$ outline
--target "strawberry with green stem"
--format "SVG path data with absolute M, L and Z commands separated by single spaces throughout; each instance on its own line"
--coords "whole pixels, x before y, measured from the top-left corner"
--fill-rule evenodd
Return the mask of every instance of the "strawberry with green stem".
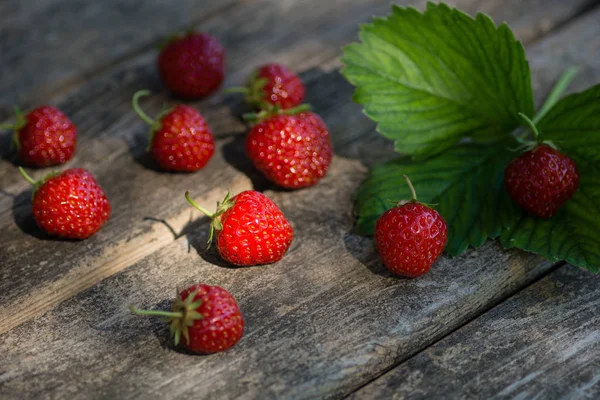
M 134 313 L 141 316 L 162 316 L 169 325 L 170 332 L 176 346 L 184 339 L 182 343 L 189 351 L 206 354 L 214 353 L 226 350 L 234 346 L 243 337 L 244 321 L 239 306 L 232 295 L 221 287 L 204 284 L 195 284 L 178 293 L 177 299 L 173 302 L 171 311 L 151 310 L 140 310 L 130 305 L 130 310 Z
M 18 150 L 20 159 L 24 164 L 35 167 L 45 167 L 64 164 L 73 157 L 77 140 L 77 128 L 65 114 L 55 107 L 47 106 L 41 106 L 24 114 L 20 112 L 19 108 L 15 107 L 16 120 L 14 124 L 0 125 L 0 129 L 10 129 L 14 130 L 13 139 L 13 145 Z
M 328 129 L 323 120 L 316 114 L 309 111 L 310 106 L 302 105 L 291 109 L 282 110 L 275 107 L 270 110 L 263 110 L 258 113 L 245 114 L 244 118 L 254 124 L 246 138 L 246 153 L 256 168 L 264 174 L 266 178 L 283 188 L 298 189 L 315 185 L 325 176 L 333 157 L 333 152 Z
M 164 170 L 178 172 L 193 172 L 203 168 L 209 161 L 214 153 L 214 137 L 205 120 L 200 113 L 193 108 L 185 105 L 178 105 L 161 113 L 156 120 L 148 116 L 139 105 L 139 98 L 150 95 L 149 90 L 143 90 L 135 93 L 132 100 L 133 108 L 140 117 L 144 121 L 151 127 L 150 138 L 148 144 L 148 150 L 152 156 Z
M 563 205 L 571 198 L 578 188 L 580 179 L 576 163 L 570 158 L 558 150 L 553 142 L 545 140 L 533 121 L 524 114 L 519 112 L 520 117 L 533 133 L 535 141 L 523 144 L 527 151 L 510 162 L 505 169 L 504 181 L 506 190 L 512 199 L 522 208 L 526 211 L 541 218 L 549 218 L 556 214 Z
M 448 230 L 446 222 L 436 210 L 422 203 L 418 202 L 416 192 L 408 177 L 404 175 L 412 194 L 412 199 L 408 201 L 402 201 L 395 207 L 387 211 L 378 219 L 375 229 L 375 237 L 376 247 L 386 267 L 392 272 L 399 275 L 410 277 L 417 277 L 426 273 L 442 253 L 446 245 L 448 237 Z
M 217 209 L 215 213 L 211 213 L 196 203 L 186 191 L 185 196 L 189 203 L 212 220 L 208 241 L 209 247 L 212 242 L 214 236 L 216 236 L 216 247 L 221 257 L 226 261 L 234 265 L 245 266 L 268 264 L 280 261 L 291 245 L 294 235 L 292 227 L 279 208 L 273 201 L 260 192 L 248 190 L 231 197 L 229 192 L 222 202 L 217 203 Z
M 291 70 L 281 64 L 273 63 L 263 65 L 255 70 L 251 76 L 246 87 L 238 87 L 226 89 L 225 92 L 231 93 L 236 92 L 244 94 L 246 103 L 259 109 L 271 109 L 274 107 L 278 107 L 282 109 L 289 109 L 299 106 L 303 101 L 305 94 L 305 88 L 299 76 Z
M 61 173 L 52 173 L 38 181 L 29 176 L 20 166 L 20 172 L 26 180 L 34 186 L 32 201 L 32 211 L 34 218 L 39 226 L 50 235 L 72 239 L 86 239 L 96 233 L 109 219 L 111 212 L 111 206 L 104 192 L 91 173 L 84 169 L 79 168 L 67 170 Z

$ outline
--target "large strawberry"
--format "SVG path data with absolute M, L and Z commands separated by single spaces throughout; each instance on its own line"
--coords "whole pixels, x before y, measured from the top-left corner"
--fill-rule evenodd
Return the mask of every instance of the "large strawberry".
M 158 60 L 158 67 L 160 75 L 165 85 L 174 93 L 183 98 L 194 99 L 210 94 L 219 87 L 224 77 L 224 49 L 219 40 L 209 34 L 191 32 L 181 36 L 174 36 L 160 52 Z
M 130 310 L 137 315 L 166 317 L 167 321 L 170 325 L 170 331 L 177 346 L 184 337 L 183 344 L 189 351 L 206 354 L 214 353 L 226 350 L 235 345 L 243 337 L 244 325 L 243 317 L 233 296 L 222 288 L 205 284 L 195 284 L 182 291 L 172 305 L 172 311 L 148 310 L 139 310 L 131 305 Z
M 104 192 L 91 173 L 84 169 L 70 169 L 58 174 L 50 174 L 40 181 L 36 181 L 28 175 L 23 169 L 18 168 L 27 181 L 34 185 L 34 191 L 32 203 L 33 216 L 39 226 L 50 235 L 73 239 L 85 239 L 97 232 L 108 220 L 111 212 L 111 207 Z
M 209 241 L 209 246 L 216 230 L 216 244 L 218 252 L 225 261 L 238 266 L 247 266 L 274 263 L 280 260 L 290 247 L 294 234 L 292 227 L 276 204 L 266 196 L 256 191 L 251 190 L 240 193 L 233 197 L 228 193 L 223 201 L 217 204 L 217 211 L 213 214 L 201 207 L 192 200 L 188 191 L 185 195 L 186 199 L 197 209 L 212 219 Z
M 67 116 L 58 109 L 50 106 L 42 106 L 31 111 L 24 115 L 16 108 L 16 123 L 12 125 L 2 125 L 0 128 L 14 129 L 13 141 L 19 152 L 20 158 L 24 164 L 36 167 L 44 167 L 63 164 L 72 158 L 74 153 L 77 139 L 77 129 Z
M 383 260 L 385 266 L 392 272 L 399 275 L 410 277 L 417 277 L 426 273 L 443 252 L 447 241 L 447 224 L 437 211 L 428 206 L 417 201 L 416 193 L 409 179 L 405 176 L 413 195 L 412 201 L 402 202 L 395 207 L 387 211 L 378 219 L 375 229 L 375 239 L 377 249 Z
M 536 143 L 528 145 L 529 149 L 524 153 L 510 162 L 505 169 L 504 181 L 506 189 L 511 198 L 526 211 L 541 218 L 549 218 L 556 214 L 561 207 L 571 198 L 578 188 L 580 179 L 577 167 L 574 161 L 564 154 L 557 150 L 555 145 L 551 142 L 544 140 L 532 121 L 522 114 L 520 116 L 527 122 L 534 133 Z
M 185 105 L 178 105 L 160 115 L 158 119 L 154 120 L 144 113 L 138 105 L 139 98 L 151 94 L 147 89 L 136 93 L 133 98 L 133 106 L 138 115 L 151 126 L 151 131 L 148 148 L 152 156 L 162 168 L 168 171 L 191 172 L 199 170 L 207 164 L 214 152 L 214 139 L 211 131 L 201 114 L 193 108 Z
M 262 111 L 256 115 L 258 123 L 252 127 L 246 138 L 246 153 L 255 166 L 270 180 L 279 186 L 292 189 L 298 189 L 314 185 L 324 177 L 332 160 L 333 152 L 327 127 L 319 116 L 309 111 L 302 111 L 303 105 L 295 109 L 267 111 Z
M 276 106 L 282 109 L 289 109 L 300 105 L 304 99 L 305 93 L 305 88 L 299 76 L 291 70 L 281 64 L 271 63 L 262 66 L 255 70 L 248 82 L 247 87 L 237 88 L 231 88 L 226 91 L 231 92 L 240 92 L 245 94 L 245 99 L 248 104 L 260 109 L 267 109 L 272 106 Z

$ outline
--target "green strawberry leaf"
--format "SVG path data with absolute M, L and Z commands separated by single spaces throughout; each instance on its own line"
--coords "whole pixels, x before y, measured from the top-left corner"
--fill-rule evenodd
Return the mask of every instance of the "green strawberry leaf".
M 559 149 L 574 160 L 577 164 L 580 176 L 580 188 L 575 194 L 555 216 L 547 220 L 539 219 L 529 215 L 524 215 L 501 234 L 501 241 L 506 248 L 516 247 L 540 254 L 553 261 L 564 260 L 574 265 L 598 272 L 600 267 L 600 84 L 586 91 L 571 95 L 558 102 L 538 124 L 538 128 L 544 139 L 553 141 Z
M 515 141 L 510 140 L 490 146 L 471 143 L 457 146 L 441 155 L 429 159 L 425 162 L 413 160 L 407 157 L 402 158 L 374 167 L 356 195 L 356 211 L 358 215 L 357 231 L 362 234 L 372 234 L 377 220 L 386 210 L 392 208 L 397 201 L 411 198 L 410 191 L 403 178 L 404 173 L 410 178 L 417 192 L 419 201 L 435 204 L 434 208 L 438 210 L 447 222 L 449 230 L 449 237 L 446 251 L 452 255 L 462 254 L 469 246 L 477 247 L 482 245 L 487 239 L 499 236 L 503 227 L 512 224 L 519 216 L 521 212 L 512 202 L 504 190 L 503 181 L 504 166 L 516 155 L 510 148 L 518 147 Z
M 531 117 L 534 111 L 529 68 L 522 45 L 516 40 L 507 25 L 496 26 L 488 16 L 479 13 L 475 19 L 444 4 L 428 3 L 426 12 L 421 13 L 412 8 L 393 7 L 392 14 L 386 18 L 377 18 L 370 24 L 362 25 L 360 32 L 361 43 L 354 43 L 345 47 L 342 60 L 345 65 L 343 72 L 347 79 L 357 87 L 353 99 L 364 106 L 364 113 L 378 123 L 378 129 L 384 136 L 394 140 L 397 151 L 419 157 L 427 157 L 448 149 L 465 137 L 470 137 L 481 143 L 489 143 L 504 140 L 520 123 L 517 114 L 521 112 Z

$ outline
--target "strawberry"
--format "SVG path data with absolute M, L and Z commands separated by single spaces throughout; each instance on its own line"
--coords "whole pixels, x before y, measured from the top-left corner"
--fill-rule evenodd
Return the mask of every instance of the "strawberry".
M 108 220 L 111 212 L 111 207 L 104 192 L 90 172 L 80 168 L 67 170 L 61 173 L 50 174 L 40 181 L 33 180 L 23 169 L 18 168 L 27 181 L 35 186 L 32 203 L 33 216 L 39 226 L 50 235 L 73 239 L 86 239 L 98 231 Z
M 19 151 L 21 160 L 27 165 L 35 167 L 44 167 L 63 164 L 71 159 L 75 151 L 77 136 L 77 130 L 75 126 L 66 115 L 56 108 L 49 106 L 43 106 L 28 112 L 24 117 L 16 108 L 16 123 L 12 125 L 4 125 L 0 127 L 14 130 L 13 141 Z
M 506 190 L 511 198 L 526 211 L 541 218 L 549 218 L 556 214 L 561 207 L 571 198 L 578 188 L 580 179 L 577 167 L 574 161 L 564 154 L 557 150 L 555 145 L 549 141 L 545 141 L 535 125 L 526 115 L 520 113 L 519 115 L 532 131 L 536 142 L 524 144 L 528 150 L 518 157 L 512 160 L 505 168 L 504 181 Z
M 291 189 L 297 189 L 314 185 L 325 176 L 333 156 L 333 152 L 327 127 L 319 116 L 309 111 L 294 114 L 298 110 L 303 110 L 303 106 L 283 111 L 267 112 L 263 111 L 257 115 L 260 122 L 252 127 L 246 139 L 246 153 L 255 166 L 270 180 L 279 186 Z
M 224 49 L 219 40 L 209 34 L 191 32 L 181 36 L 174 36 L 161 51 L 158 58 L 158 67 L 161 78 L 166 86 L 175 94 L 183 98 L 194 99 L 210 94 L 219 87 L 224 77 Z
M 417 201 L 416 193 L 409 179 L 405 176 L 413 196 L 412 200 L 408 202 L 401 202 L 395 207 L 387 211 L 378 219 L 375 229 L 375 240 L 377 249 L 383 260 L 385 266 L 392 272 L 399 275 L 410 277 L 417 277 L 426 273 L 443 252 L 446 244 L 448 235 L 446 222 L 437 211 Z
M 247 87 L 227 89 L 228 92 L 240 92 L 245 94 L 245 98 L 247 103 L 260 109 L 267 109 L 274 105 L 282 109 L 289 109 L 300 105 L 304 99 L 305 93 L 305 88 L 299 76 L 291 70 L 280 64 L 272 63 L 263 65 L 253 72 L 247 86 Z
M 214 139 L 211 131 L 203 117 L 194 108 L 184 105 L 178 105 L 160 115 L 157 121 L 152 119 L 141 110 L 138 103 L 139 98 L 151 94 L 147 90 L 136 92 L 133 98 L 133 106 L 138 115 L 151 126 L 151 131 L 148 149 L 152 156 L 162 168 L 168 171 L 189 172 L 197 171 L 206 165 L 214 153 Z
M 190 351 L 199 353 L 208 354 L 224 351 L 234 346 L 243 337 L 244 324 L 243 317 L 233 296 L 221 287 L 204 284 L 195 284 L 182 291 L 172 305 L 172 311 L 146 310 L 140 310 L 130 305 L 130 310 L 137 315 L 166 317 L 169 324 L 171 334 L 174 338 L 175 345 L 179 344 L 182 335 L 184 338 L 183 345 Z
M 238 266 L 248 266 L 273 263 L 279 261 L 290 247 L 294 234 L 292 227 L 276 204 L 266 196 L 256 191 L 248 190 L 231 197 L 229 192 L 223 201 L 217 204 L 217 211 L 213 214 L 202 208 L 191 199 L 189 192 L 185 192 L 185 197 L 191 205 L 212 219 L 211 228 L 208 241 L 210 245 L 216 230 L 216 244 L 218 252 L 225 261 Z
M 504 181 L 507 192 L 514 201 L 526 211 L 541 218 L 549 218 L 556 214 L 561 207 L 571 198 L 578 188 L 580 179 L 575 162 L 566 155 L 546 144 L 542 144 L 524 153 L 510 162 L 505 169 Z

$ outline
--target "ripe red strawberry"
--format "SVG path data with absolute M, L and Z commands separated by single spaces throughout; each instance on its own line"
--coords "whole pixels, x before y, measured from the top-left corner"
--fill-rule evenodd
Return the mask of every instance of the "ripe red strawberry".
M 175 94 L 183 98 L 193 99 L 208 95 L 219 87 L 224 77 L 224 49 L 219 40 L 209 34 L 192 32 L 184 35 L 175 37 L 161 50 L 158 60 L 158 67 L 160 75 L 165 85 Z
M 273 263 L 279 261 L 288 250 L 294 237 L 293 229 L 281 211 L 273 201 L 266 196 L 256 191 L 249 190 L 242 192 L 231 198 L 229 192 L 222 203 L 218 203 L 217 210 L 214 215 L 196 204 L 186 191 L 185 197 L 193 206 L 212 219 L 211 229 L 209 237 L 209 246 L 212 241 L 214 231 L 216 231 L 216 244 L 218 252 L 225 261 L 238 266 L 248 266 Z
M 246 139 L 246 151 L 253 164 L 270 180 L 283 188 L 297 189 L 314 185 L 325 176 L 333 156 L 333 152 L 327 127 L 319 116 L 311 112 L 303 112 L 294 115 L 291 109 L 266 118 L 251 129 Z
M 111 212 L 111 207 L 104 192 L 91 173 L 84 169 L 70 169 L 58 174 L 52 174 L 37 182 L 27 175 L 23 169 L 19 168 L 24 178 L 35 186 L 32 204 L 33 216 L 39 226 L 50 235 L 73 239 L 85 239 L 97 232 L 108 220 Z
M 512 199 L 526 211 L 541 218 L 549 218 L 556 214 L 561 207 L 571 198 L 578 188 L 580 179 L 577 167 L 574 161 L 559 151 L 546 144 L 537 146 L 511 161 L 505 169 L 504 181 L 506 189 Z
M 417 201 L 414 189 L 407 177 L 405 176 L 413 194 L 413 199 L 407 203 L 400 203 L 395 207 L 387 211 L 378 219 L 375 229 L 375 239 L 377 249 L 383 260 L 385 266 L 393 273 L 409 277 L 418 277 L 428 272 L 433 264 L 443 252 L 447 241 L 447 225 L 442 216 L 435 210 Z
M 233 296 L 222 288 L 205 284 L 195 284 L 182 291 L 172 305 L 172 311 L 146 310 L 139 310 L 131 305 L 130 309 L 134 314 L 166 317 L 169 324 L 171 334 L 174 338 L 175 345 L 179 344 L 182 335 L 184 339 L 183 344 L 189 351 L 200 353 L 209 354 L 226 350 L 234 346 L 243 337 L 244 324 L 243 317 Z
M 153 157 L 163 169 L 168 171 L 189 172 L 197 171 L 206 165 L 214 153 L 214 139 L 211 131 L 203 117 L 194 108 L 184 105 L 178 105 L 160 115 L 158 121 L 153 120 L 142 111 L 138 103 L 140 97 L 150 95 L 149 91 L 144 90 L 136 93 L 133 98 L 133 107 L 140 117 L 151 126 L 151 132 L 148 149 Z
M 16 109 L 17 122 L 11 126 L 1 126 L 0 128 L 10 128 L 14 130 L 14 143 L 19 151 L 20 158 L 24 164 L 36 167 L 44 167 L 63 164 L 72 158 L 75 150 L 77 135 L 77 130 L 75 126 L 66 115 L 56 108 L 49 106 L 42 106 L 31 111 L 24 116 Z
M 304 99 L 305 93 L 305 88 L 299 76 L 291 70 L 281 64 L 271 63 L 259 67 L 252 75 L 246 88 L 232 88 L 227 91 L 231 92 L 236 91 L 246 94 L 245 98 L 247 103 L 258 108 L 267 109 L 274 105 L 282 109 L 289 109 L 300 105 Z

